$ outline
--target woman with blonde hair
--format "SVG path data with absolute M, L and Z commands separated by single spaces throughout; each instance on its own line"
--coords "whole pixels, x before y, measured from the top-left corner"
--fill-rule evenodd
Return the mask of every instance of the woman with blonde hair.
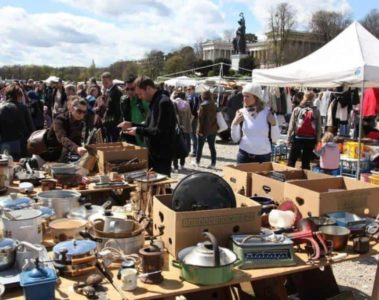
M 313 150 L 318 142 L 320 141 L 321 133 L 321 118 L 319 110 L 313 105 L 313 101 L 316 95 L 311 91 L 307 91 L 304 95 L 303 99 L 297 107 L 293 110 L 289 124 L 288 137 L 288 142 L 291 146 L 291 149 L 288 161 L 288 166 L 295 167 L 297 159 L 301 156 L 302 160 L 302 169 L 310 169 L 310 161 L 313 154 Z
M 234 142 L 239 142 L 239 151 L 237 157 L 237 163 L 262 162 L 267 162 L 271 160 L 271 154 L 270 127 L 275 126 L 276 124 L 276 120 L 269 107 L 267 107 L 262 99 L 262 90 L 260 86 L 254 83 L 251 83 L 244 86 L 242 91 L 243 97 L 244 107 L 237 111 L 231 127 L 231 137 Z

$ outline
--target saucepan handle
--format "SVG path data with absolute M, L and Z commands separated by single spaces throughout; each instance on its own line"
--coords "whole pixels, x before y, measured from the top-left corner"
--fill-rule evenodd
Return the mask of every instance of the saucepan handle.
M 181 262 L 177 260 L 173 260 L 172 262 L 172 266 L 180 269 L 182 268 L 182 266 Z

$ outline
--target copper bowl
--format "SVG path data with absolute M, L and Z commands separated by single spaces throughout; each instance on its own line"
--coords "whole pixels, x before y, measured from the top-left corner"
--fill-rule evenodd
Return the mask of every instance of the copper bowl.
M 350 233 L 350 231 L 348 228 L 340 226 L 322 226 L 318 228 L 323 234 L 325 238 L 325 240 L 329 240 L 333 242 L 333 250 L 342 250 L 346 247 Z

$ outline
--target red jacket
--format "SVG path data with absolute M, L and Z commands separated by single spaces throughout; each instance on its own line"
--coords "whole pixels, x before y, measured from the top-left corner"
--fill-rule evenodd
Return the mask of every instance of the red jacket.
M 364 90 L 363 109 L 363 117 L 376 116 L 379 112 L 379 88 L 368 88 Z

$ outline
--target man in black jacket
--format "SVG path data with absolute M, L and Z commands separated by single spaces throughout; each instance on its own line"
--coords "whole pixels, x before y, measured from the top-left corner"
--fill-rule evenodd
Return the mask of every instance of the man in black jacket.
M 157 89 L 153 81 L 147 77 L 138 77 L 135 81 L 136 93 L 140 99 L 150 102 L 149 111 L 145 123 L 137 125 L 127 121 L 122 122 L 119 126 L 126 133 L 133 136 L 138 134 L 144 137 L 149 153 L 149 167 L 153 168 L 156 172 L 170 176 L 172 159 L 174 158 L 175 148 L 175 133 L 176 119 L 174 107 L 168 96 L 161 91 Z
M 121 90 L 116 86 L 118 85 L 113 84 L 112 75 L 108 72 L 104 72 L 101 76 L 102 83 L 106 91 L 105 92 L 107 96 L 106 104 L 106 108 L 103 120 L 104 120 L 103 126 L 106 131 L 107 142 L 116 142 L 119 137 L 119 129 L 117 126 L 121 120 L 120 101 L 122 94 Z

